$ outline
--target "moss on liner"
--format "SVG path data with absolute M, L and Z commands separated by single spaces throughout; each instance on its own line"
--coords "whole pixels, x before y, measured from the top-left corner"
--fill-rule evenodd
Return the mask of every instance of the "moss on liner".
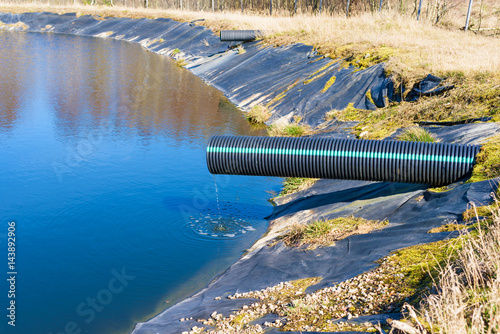
M 303 83 L 305 85 L 306 85 L 317 79 L 321 78 L 323 76 L 327 73 L 326 70 L 327 69 L 331 66 L 337 63 L 337 61 L 331 61 L 313 73 L 309 75 Z
M 280 100 L 284 97 L 285 97 L 287 92 L 297 85 L 300 81 L 298 78 L 295 82 L 288 86 L 287 87 L 286 89 L 275 97 L 269 102 L 266 105 L 267 109 L 268 108 Z
M 433 233 L 448 232 L 460 230 L 464 230 L 468 228 L 468 226 L 463 224 L 453 223 L 448 223 L 450 224 L 445 224 L 441 226 L 436 228 L 431 229 L 426 233 Z
M 326 82 L 324 88 L 320 91 L 323 93 L 324 93 L 335 83 L 336 79 L 336 78 L 333 74 L 330 79 Z
M 500 135 L 496 135 L 489 139 L 482 147 L 476 158 L 476 164 L 473 169 L 471 177 L 467 182 L 476 182 L 499 177 L 500 175 Z
M 358 121 L 360 122 L 352 131 L 358 136 L 364 132 L 363 139 L 383 139 L 402 127 L 411 127 L 421 121 L 462 121 L 474 118 L 485 117 L 492 117 L 494 121 L 500 121 L 500 78 L 492 75 L 484 78 L 464 78 L 453 76 L 446 80 L 446 84 L 455 85 L 455 89 L 446 92 L 439 96 L 421 97 L 417 102 L 402 102 L 372 111 L 354 108 L 353 103 L 343 110 L 333 110 L 327 113 L 325 117 L 327 120 L 335 118 L 341 121 Z
M 199 320 L 206 325 L 215 326 L 217 330 L 208 333 L 242 333 L 261 333 L 262 329 L 261 325 L 249 325 L 251 321 L 271 313 L 286 318 L 286 323 L 279 319 L 273 322 L 268 322 L 266 326 L 278 328 L 285 331 L 343 331 L 350 330 L 373 331 L 373 327 L 370 323 L 357 325 L 345 322 L 334 323 L 335 319 L 401 311 L 403 304 L 407 302 L 416 306 L 433 285 L 439 269 L 459 249 L 462 240 L 460 238 L 404 248 L 378 261 L 379 267 L 333 286 L 324 288 L 310 294 L 304 294 L 305 288 L 320 281 L 315 277 L 289 282 L 285 282 L 261 290 L 235 294 L 227 297 L 231 299 L 238 298 L 252 298 L 258 300 L 243 307 L 226 318 L 214 312 L 209 320 Z

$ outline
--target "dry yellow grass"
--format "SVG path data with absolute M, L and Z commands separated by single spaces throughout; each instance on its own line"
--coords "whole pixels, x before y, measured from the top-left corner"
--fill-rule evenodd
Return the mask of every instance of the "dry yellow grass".
M 271 116 L 271 114 L 267 108 L 263 106 L 255 105 L 246 115 L 247 119 L 251 122 L 253 123 L 262 124 L 266 122 Z
M 408 85 L 429 73 L 440 75 L 449 75 L 455 73 L 460 73 L 466 76 L 485 75 L 500 76 L 500 39 L 462 32 L 456 27 L 450 29 L 427 22 L 418 22 L 412 17 L 393 12 L 365 13 L 349 17 L 324 15 L 269 16 L 265 15 L 224 12 L 203 12 L 99 6 L 50 6 L 29 4 L 25 5 L 1 3 L 0 11 L 20 12 L 31 11 L 76 12 L 80 14 L 96 14 L 104 16 L 130 17 L 134 18 L 145 17 L 151 18 L 168 17 L 181 21 L 187 21 L 203 18 L 205 22 L 198 22 L 217 32 L 223 29 L 257 29 L 267 31 L 265 42 L 269 44 L 280 45 L 300 42 L 315 46 L 319 52 L 333 58 L 339 57 L 355 59 L 368 59 L 373 62 L 388 60 L 388 71 L 401 77 Z
M 420 317 L 414 312 L 412 307 L 408 306 L 412 323 L 393 322 L 392 326 L 401 330 L 402 333 L 426 334 L 428 333 L 445 334 L 451 333 L 462 334 L 476 333 L 481 334 L 499 333 L 500 324 L 500 208 L 497 201 L 491 207 L 491 213 L 494 220 L 490 223 L 480 222 L 475 233 L 461 239 L 462 243 L 456 255 L 452 258 L 439 270 L 438 287 L 437 292 L 426 297 L 421 310 L 419 309 Z M 475 218 L 479 220 L 477 211 Z
M 437 330 L 436 333 L 455 333 L 459 334 L 474 333 L 498 333 L 500 326 L 500 225 L 496 216 L 495 223 L 488 232 L 480 231 L 478 237 L 470 240 L 465 244 L 456 264 L 450 264 L 443 268 L 440 279 L 440 285 L 441 289 L 439 294 L 430 296 L 427 300 L 428 304 L 428 318 Z

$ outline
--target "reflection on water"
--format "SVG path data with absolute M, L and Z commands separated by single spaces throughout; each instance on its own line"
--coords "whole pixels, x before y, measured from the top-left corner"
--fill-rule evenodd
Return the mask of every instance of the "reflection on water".
M 216 130 L 237 133 L 252 131 L 235 109 L 227 108 L 228 104 L 220 92 L 213 89 L 207 89 L 207 85 L 187 71 L 178 69 L 171 60 L 143 50 L 139 52 L 140 46 L 132 44 L 119 50 L 116 41 L 105 40 L 94 43 L 83 37 L 69 36 L 47 36 L 36 41 L 31 34 L 14 34 L 3 32 L 2 67 L 9 70 L 0 72 L 0 87 L 2 94 L 0 105 L 2 110 L 0 127 L 11 127 L 20 115 L 18 109 L 28 101 L 44 93 L 53 107 L 55 131 L 61 137 L 75 136 L 82 130 L 106 125 L 113 129 L 113 135 L 139 135 L 145 144 L 156 135 L 169 135 L 181 141 L 190 137 L 207 137 Z M 54 54 L 37 53 L 49 45 L 53 52 L 59 54 L 64 61 L 54 61 Z M 65 40 L 61 45 L 55 45 L 54 38 Z M 115 70 L 117 66 L 127 66 L 119 71 Z M 36 54 L 26 54 L 24 50 L 29 50 Z M 75 39 L 79 42 L 69 42 Z
M 4 245 L 7 221 L 16 221 L 18 227 L 17 242 L 18 276 L 16 297 L 18 322 L 14 330 L 0 321 L 0 333 L 59 333 L 73 327 L 83 333 L 127 333 L 136 321 L 143 321 L 182 298 L 198 290 L 237 259 L 266 229 L 264 218 L 271 211 L 266 190 L 278 190 L 279 180 L 259 177 L 217 176 L 215 184 L 205 165 L 205 147 L 209 137 L 216 134 L 261 135 L 261 130 L 252 129 L 239 111 L 234 109 L 221 94 L 168 59 L 143 50 L 140 46 L 118 41 L 52 34 L 0 32 L 0 185 L 0 246 Z M 6 291 L 7 285 L 4 279 L 0 284 L 0 291 Z M 0 306 L 9 301 L 3 295 Z M 122 285 L 115 285 L 120 276 Z

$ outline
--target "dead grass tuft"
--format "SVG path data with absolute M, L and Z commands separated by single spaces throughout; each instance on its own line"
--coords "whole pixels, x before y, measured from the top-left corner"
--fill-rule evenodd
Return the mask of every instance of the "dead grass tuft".
M 252 123 L 261 124 L 265 123 L 271 116 L 270 112 L 266 107 L 262 106 L 256 105 L 246 114 L 246 118 Z
M 239 55 L 246 53 L 246 51 L 241 43 L 237 48 L 238 54 L 241 54 Z
M 28 26 L 23 22 L 18 22 L 11 24 L 6 24 L 0 21 L 0 29 L 19 29 L 24 30 L 28 29 Z

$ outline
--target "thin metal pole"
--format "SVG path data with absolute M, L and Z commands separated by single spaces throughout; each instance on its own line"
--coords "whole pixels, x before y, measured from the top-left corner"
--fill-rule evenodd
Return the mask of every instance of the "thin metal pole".
M 214 0 L 212 0 L 212 12 L 214 12 Z
M 347 18 L 349 15 L 350 0 L 347 0 L 346 15 Z
M 296 15 L 297 11 L 297 0 L 295 0 L 294 3 L 295 3 L 294 12 Z
M 322 0 L 320 0 L 319 7 L 319 12 L 321 15 L 322 5 Z
M 467 32 L 469 24 L 470 16 L 472 8 L 473 0 L 470 0 L 469 3 L 468 10 L 467 14 L 465 27 L 464 31 Z
M 419 0 L 419 5 L 417 13 L 417 21 L 419 21 L 420 14 L 421 12 L 422 0 Z
M 272 0 L 270 0 L 270 15 L 272 15 Z
M 244 11 L 243 4 L 243 0 L 241 0 L 241 11 L 242 15 Z

